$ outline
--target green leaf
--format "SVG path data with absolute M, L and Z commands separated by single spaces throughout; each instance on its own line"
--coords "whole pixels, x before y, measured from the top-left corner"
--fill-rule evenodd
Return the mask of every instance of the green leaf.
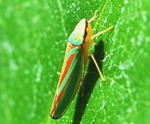
M 122 1 L 110 0 L 51 0 L 47 1 L 35 0 L 0 0 L 0 123 L 5 124 L 77 124 L 81 123 L 86 124 L 139 124 L 150 124 L 150 89 L 150 33 L 149 29 L 150 25 L 150 10 L 149 6 L 150 2 L 147 0 L 124 0 Z M 66 42 L 69 35 L 73 30 L 76 24 L 83 18 L 90 19 L 96 10 L 98 10 L 100 14 L 96 20 L 92 22 L 93 32 L 95 33 L 113 25 L 114 29 L 96 38 L 95 41 L 98 44 L 93 48 L 94 55 L 100 66 L 106 79 L 106 82 L 101 82 L 96 69 L 90 58 L 86 74 L 83 82 L 83 86 L 65 114 L 60 120 L 52 120 L 49 116 L 49 114 L 57 84 L 59 76 L 56 72 L 60 72 L 66 47 Z

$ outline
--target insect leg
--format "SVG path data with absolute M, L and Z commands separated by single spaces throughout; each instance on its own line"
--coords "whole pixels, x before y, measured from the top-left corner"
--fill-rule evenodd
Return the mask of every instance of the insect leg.
M 61 75 L 61 72 L 57 72 L 58 75 Z
M 108 28 L 97 33 L 91 37 L 92 41 L 95 37 L 97 37 L 102 34 L 112 29 L 114 27 L 112 26 L 108 27 Z
M 100 69 L 93 55 L 94 54 L 89 54 L 89 57 L 90 55 L 97 69 L 99 74 L 102 81 L 105 81 L 105 79 L 101 71 L 100 70 Z
M 61 75 L 61 72 L 57 72 L 58 75 Z
M 98 14 L 98 10 L 96 10 L 93 17 L 87 22 L 91 23 L 94 19 L 95 21 L 95 17 L 96 18 Z

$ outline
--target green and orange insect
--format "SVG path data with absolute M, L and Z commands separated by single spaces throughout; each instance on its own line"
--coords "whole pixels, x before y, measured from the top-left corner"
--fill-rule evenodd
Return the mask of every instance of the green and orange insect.
M 112 29 L 112 26 L 94 35 L 92 33 L 92 29 L 90 23 L 92 21 L 96 18 L 97 12 L 97 10 L 94 15 L 89 21 L 85 19 L 82 19 L 76 26 L 74 30 L 71 34 L 68 39 L 67 46 L 61 73 L 60 72 L 60 76 L 57 88 L 52 106 L 51 110 L 50 117 L 54 119 L 57 119 L 63 116 L 63 115 L 66 111 L 71 103 L 71 102 L 75 95 L 78 89 L 80 88 L 81 84 L 82 75 L 84 74 L 86 65 L 87 63 L 88 56 L 91 56 L 93 60 L 98 71 L 102 81 L 106 80 L 105 79 L 102 74 L 94 57 L 91 53 L 89 53 L 88 49 L 90 45 L 94 45 L 94 38 L 106 32 L 111 29 Z

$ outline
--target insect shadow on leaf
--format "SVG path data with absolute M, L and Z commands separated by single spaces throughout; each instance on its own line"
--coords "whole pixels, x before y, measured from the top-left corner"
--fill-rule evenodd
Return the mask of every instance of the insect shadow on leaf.
M 94 88 L 97 81 L 100 77 L 99 78 L 99 74 L 96 68 L 94 63 L 90 57 L 89 64 L 87 71 L 87 74 L 86 74 L 84 79 L 82 83 L 83 83 L 82 87 L 80 89 L 76 104 L 75 109 L 75 111 L 73 119 L 73 124 L 80 124 L 81 120 L 82 120 L 82 116 L 83 116 L 86 109 L 86 105 L 87 105 Z M 99 43 L 95 45 L 94 56 L 97 61 L 98 64 L 101 70 L 102 70 L 102 61 L 104 58 L 104 43 L 103 41 L 99 41 L 101 42 L 97 42 Z M 94 73 L 91 73 L 92 72 Z

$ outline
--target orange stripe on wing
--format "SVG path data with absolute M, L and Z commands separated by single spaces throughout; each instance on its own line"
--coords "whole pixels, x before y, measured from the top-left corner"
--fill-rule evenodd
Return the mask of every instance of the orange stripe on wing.
M 58 89 L 62 83 L 62 82 L 64 79 L 71 65 L 73 58 L 74 60 L 75 53 L 71 55 L 66 63 L 65 69 L 64 70 L 60 78 L 59 84 Z

